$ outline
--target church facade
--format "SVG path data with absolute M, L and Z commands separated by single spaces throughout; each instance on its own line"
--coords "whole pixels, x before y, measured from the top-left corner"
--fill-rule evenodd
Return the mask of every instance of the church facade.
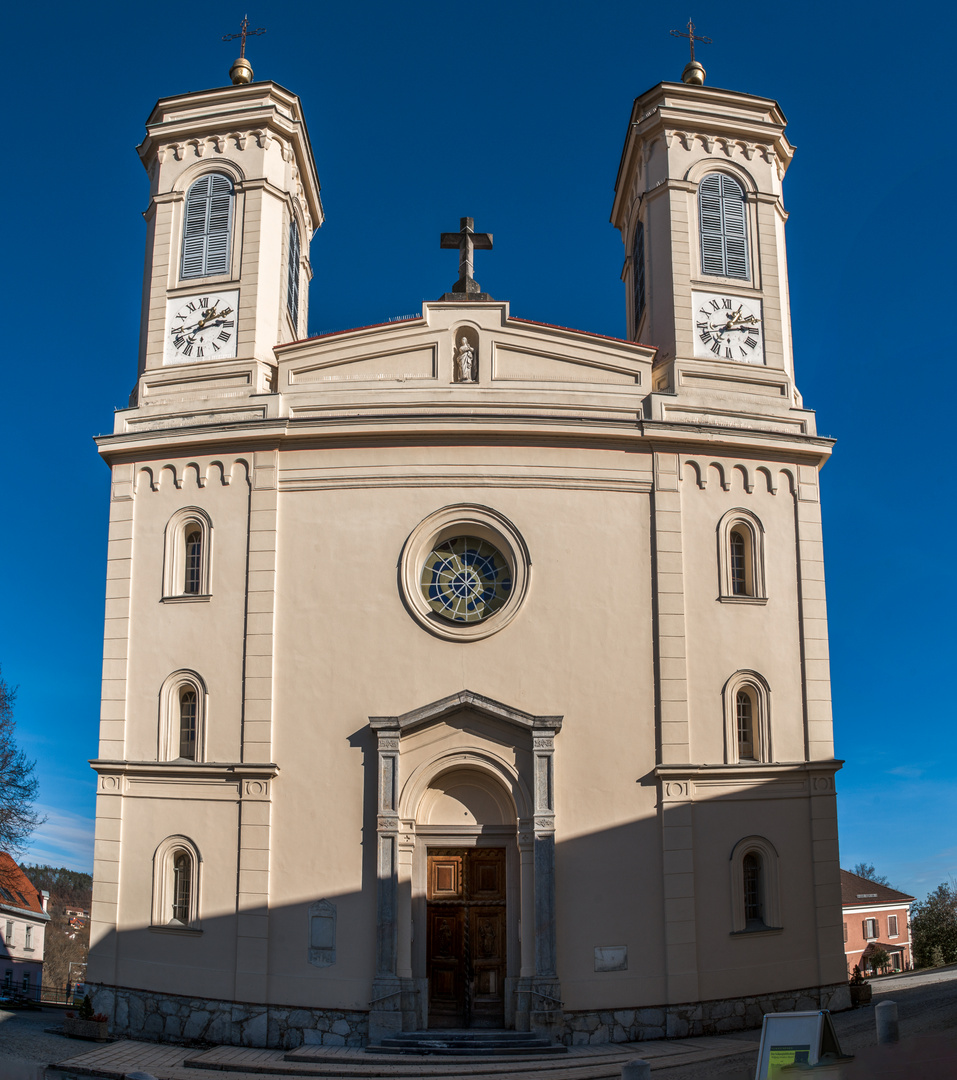
M 460 282 L 414 318 L 306 339 L 310 241 L 324 216 L 300 100 L 273 82 L 245 82 L 159 101 L 139 150 L 151 190 L 138 381 L 130 404 L 98 446 L 112 474 L 90 979 L 118 1035 L 276 1046 L 362 1044 L 405 1029 L 481 1027 L 538 1031 L 570 1044 L 707 1033 L 757 1025 L 766 1010 L 846 1005 L 818 472 L 830 453 L 793 381 L 781 182 L 793 152 L 775 101 L 692 84 L 663 82 L 635 100 L 619 168 L 611 220 L 624 239 L 627 340 L 520 320 L 473 281 L 470 251 L 492 242 L 462 219 Z

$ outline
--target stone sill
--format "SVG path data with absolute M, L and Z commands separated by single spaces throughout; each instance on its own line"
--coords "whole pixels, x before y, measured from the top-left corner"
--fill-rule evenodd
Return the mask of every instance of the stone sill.
M 170 934 L 193 937 L 198 937 L 202 936 L 203 930 L 194 927 L 190 927 L 169 925 L 150 925 L 149 931 L 164 934 Z
M 717 601 L 724 603 L 752 605 L 758 605 L 762 606 L 768 603 L 768 597 L 738 596 L 733 596 L 723 595 L 716 597 Z
M 183 595 L 167 596 L 161 597 L 160 602 L 165 604 L 170 603 L 178 603 L 207 602 L 211 600 L 211 594 L 181 594 Z
M 760 937 L 776 935 L 783 933 L 784 927 L 765 927 L 760 929 L 733 931 L 728 935 L 734 938 L 739 938 Z

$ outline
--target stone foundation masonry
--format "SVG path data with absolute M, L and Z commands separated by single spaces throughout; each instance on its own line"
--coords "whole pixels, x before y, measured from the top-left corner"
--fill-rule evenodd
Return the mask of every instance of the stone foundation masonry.
M 112 1035 L 144 1040 L 177 1043 L 200 1043 L 291 1049 L 304 1045 L 363 1047 L 368 1041 L 368 1013 L 357 1011 L 327 1010 L 213 1000 L 101 986 L 90 989 L 95 1010 L 109 1015 Z M 570 1046 L 589 1045 L 720 1034 L 759 1027 L 765 1013 L 830 1009 L 836 1012 L 851 1007 L 847 983 L 726 1000 L 716 1000 L 679 1005 L 565 1013 L 560 1040 Z
M 667 1006 L 565 1013 L 565 1030 L 562 1040 L 567 1046 L 590 1045 L 722 1034 L 760 1027 L 766 1013 L 827 1009 L 838 1011 L 851 1007 L 847 983 L 732 999 L 726 999 Z
M 110 1030 L 113 1035 L 143 1040 L 176 1043 L 203 1043 L 284 1049 L 294 1049 L 304 1044 L 361 1047 L 368 1041 L 368 1013 L 358 1011 L 327 1010 L 215 1000 L 100 985 L 91 991 L 94 1009 L 110 1017 Z

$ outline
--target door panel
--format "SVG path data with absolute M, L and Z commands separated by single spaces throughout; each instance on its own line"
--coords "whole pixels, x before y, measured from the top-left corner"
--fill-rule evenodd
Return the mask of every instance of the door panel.
M 428 866 L 428 937 L 429 1027 L 504 1027 L 504 982 L 506 971 L 506 900 L 504 847 L 430 851 Z
M 471 1027 L 504 1027 L 504 989 L 506 922 L 504 907 L 474 907 L 469 909 L 472 983 L 471 1014 Z
M 430 904 L 428 912 L 428 942 L 429 1022 L 431 1027 L 465 1027 L 465 1000 L 464 907 L 443 907 L 433 908 Z

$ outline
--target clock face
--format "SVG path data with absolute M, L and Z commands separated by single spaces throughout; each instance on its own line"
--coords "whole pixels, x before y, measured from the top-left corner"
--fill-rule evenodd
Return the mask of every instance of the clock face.
M 492 544 L 474 537 L 455 537 L 439 543 L 426 558 L 421 577 L 421 589 L 426 602 L 436 614 L 457 623 L 472 623 L 482 621 L 503 606 L 511 594 L 512 574 L 508 562 Z
M 739 362 L 764 363 L 764 332 L 761 301 L 719 293 L 692 292 L 695 344 L 694 357 L 709 359 L 715 358 Z
M 223 292 L 209 292 L 193 296 L 171 299 L 168 303 L 164 363 L 169 364 L 236 357 L 238 290 Z

